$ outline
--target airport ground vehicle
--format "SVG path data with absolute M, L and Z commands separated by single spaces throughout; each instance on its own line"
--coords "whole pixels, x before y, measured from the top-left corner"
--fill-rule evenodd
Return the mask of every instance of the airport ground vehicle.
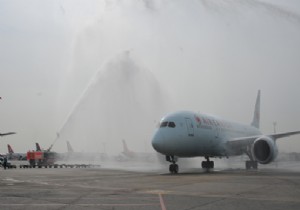
M 57 153 L 48 151 L 28 151 L 27 154 L 27 160 L 28 160 L 31 167 L 36 167 L 34 166 L 40 167 L 44 166 L 53 165 L 57 158 Z
M 16 168 L 16 165 L 12 164 L 11 162 L 7 161 L 7 168 Z M 4 157 L 0 157 L 0 167 L 3 167 L 4 159 Z
M 58 160 L 59 160 L 59 154 L 54 152 L 50 152 L 46 150 L 42 151 L 28 151 L 27 154 L 27 160 L 29 161 L 29 165 L 27 164 L 22 164 L 18 167 L 23 168 L 85 168 L 96 167 L 100 167 L 100 165 L 84 164 L 58 164 L 54 163 Z

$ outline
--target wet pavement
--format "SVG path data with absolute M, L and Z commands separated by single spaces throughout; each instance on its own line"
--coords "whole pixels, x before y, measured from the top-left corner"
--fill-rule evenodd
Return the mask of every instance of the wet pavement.
M 247 171 L 243 169 L 226 169 L 207 172 L 197 169 L 190 169 L 177 175 L 173 175 L 159 171 L 151 171 L 143 172 L 97 168 L 85 169 L 80 168 L 72 169 L 18 169 L 6 170 L 0 169 L 0 210 L 7 209 L 13 210 L 18 209 L 114 209 L 173 210 L 220 209 L 224 210 L 231 209 L 290 209 L 300 209 L 300 170 L 288 170 L 284 168 L 266 168 L 255 171 Z M 299 169 L 299 164 L 293 165 Z

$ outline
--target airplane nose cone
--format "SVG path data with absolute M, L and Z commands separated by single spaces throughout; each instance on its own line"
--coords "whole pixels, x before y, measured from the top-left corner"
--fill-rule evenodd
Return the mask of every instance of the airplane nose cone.
M 164 145 L 164 142 L 162 134 L 158 131 L 158 133 L 157 131 L 153 137 L 152 142 L 152 144 L 153 148 L 158 152 L 162 153 Z

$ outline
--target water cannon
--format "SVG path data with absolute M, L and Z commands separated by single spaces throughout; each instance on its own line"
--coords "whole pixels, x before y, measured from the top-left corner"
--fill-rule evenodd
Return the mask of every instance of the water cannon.
M 49 145 L 51 146 L 45 151 L 50 152 L 51 148 L 52 150 L 53 144 Z
M 51 152 L 50 151 L 60 136 L 60 135 L 57 131 L 56 135 L 56 139 L 54 141 L 47 150 L 47 152 Z

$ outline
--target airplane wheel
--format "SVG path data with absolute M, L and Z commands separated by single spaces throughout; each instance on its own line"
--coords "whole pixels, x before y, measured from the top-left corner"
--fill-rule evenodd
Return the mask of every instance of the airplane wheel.
M 178 173 L 179 169 L 178 165 L 176 164 L 174 164 L 174 171 L 173 171 L 176 175 Z
M 252 161 L 252 167 L 253 169 L 257 169 L 258 168 L 258 164 L 257 161 Z
M 246 161 L 245 164 L 247 170 L 252 169 L 250 168 L 257 169 L 258 169 L 258 165 L 257 161 Z
M 250 161 L 246 161 L 245 164 L 247 170 L 249 170 L 251 168 Z
M 174 173 L 174 174 L 178 173 L 179 169 L 179 168 L 177 164 L 171 164 L 170 163 L 169 168 L 170 173 Z
M 209 168 L 213 169 L 214 167 L 214 161 L 209 161 Z
M 202 168 L 205 169 L 210 169 L 214 168 L 214 161 L 202 161 Z

